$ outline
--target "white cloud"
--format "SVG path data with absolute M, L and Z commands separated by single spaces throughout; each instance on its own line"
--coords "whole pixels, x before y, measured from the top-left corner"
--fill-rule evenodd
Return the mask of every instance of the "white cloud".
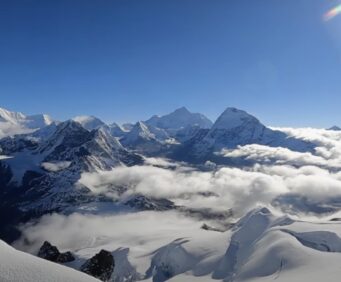
M 225 156 L 237 158 L 241 157 L 254 161 L 255 165 L 251 167 L 239 168 L 209 166 L 212 171 L 200 171 L 182 164 L 173 164 L 166 160 L 150 158 L 145 166 L 125 167 L 114 168 L 112 171 L 87 173 L 81 175 L 80 183 L 90 188 L 93 193 L 103 193 L 119 200 L 133 194 L 141 194 L 151 197 L 172 199 L 176 204 L 199 208 L 211 208 L 215 210 L 225 210 L 232 208 L 237 214 L 241 214 L 257 205 L 269 205 L 276 197 L 286 195 L 298 195 L 317 203 L 323 203 L 337 197 L 341 197 L 341 132 L 319 129 L 305 128 L 301 129 L 281 128 L 280 130 L 284 131 L 291 136 L 313 142 L 318 146 L 315 153 L 296 152 L 285 148 L 276 148 L 253 144 L 239 147 L 233 150 L 224 150 Z M 121 195 L 115 194 L 115 187 L 125 187 L 126 191 Z M 172 170 L 168 168 L 172 165 Z
M 11 122 L 0 122 L 0 139 L 8 136 L 12 136 L 17 134 L 21 134 L 30 133 L 34 131 L 34 130 L 23 127 L 22 125 L 10 123 Z
M 116 199 L 123 198 L 133 194 L 142 194 L 149 197 L 171 199 L 177 204 L 195 208 L 210 208 L 216 210 L 226 210 L 231 208 L 239 215 L 258 205 L 269 205 L 277 196 L 289 194 L 298 194 L 315 201 L 325 201 L 332 198 L 341 196 L 341 187 L 340 174 L 334 174 L 324 169 L 314 166 L 306 166 L 299 168 L 287 165 L 277 165 L 273 166 L 263 165 L 257 165 L 247 170 L 225 167 L 214 171 L 206 172 L 177 169 L 173 170 L 149 166 L 121 167 L 106 172 L 84 173 L 79 182 L 90 188 L 93 193 L 103 193 Z M 113 192 L 118 187 L 126 186 L 126 192 L 120 196 Z
M 69 167 L 71 163 L 70 161 L 62 161 L 60 162 L 44 162 L 40 165 L 46 170 L 52 172 L 57 172 L 61 170 L 63 170 Z
M 328 166 L 328 160 L 320 156 L 316 156 L 311 153 L 307 152 L 305 153 L 292 151 L 286 148 L 278 147 L 271 147 L 263 145 L 252 144 L 250 145 L 240 146 L 236 149 L 232 150 L 223 150 L 222 153 L 225 157 L 234 157 L 232 158 L 244 157 L 248 160 L 252 160 L 258 162 L 272 164 L 286 164 L 298 166 L 309 165 Z

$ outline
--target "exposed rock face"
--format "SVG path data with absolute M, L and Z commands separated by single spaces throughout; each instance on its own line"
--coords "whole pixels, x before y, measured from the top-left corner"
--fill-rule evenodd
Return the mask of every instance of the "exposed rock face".
M 47 241 L 45 241 L 40 249 L 38 253 L 38 256 L 45 259 L 53 262 L 64 263 L 69 262 L 75 260 L 75 259 L 71 252 L 60 253 L 57 247 L 52 245 Z
M 110 278 L 113 272 L 115 264 L 113 256 L 110 252 L 105 250 L 101 250 L 101 251 L 90 259 L 85 262 L 81 267 L 81 271 L 90 275 L 103 281 L 108 281 Z
M 149 198 L 145 196 L 141 195 L 135 195 L 125 202 L 125 205 L 135 208 L 138 210 L 148 210 L 163 211 L 170 210 L 175 208 L 175 206 L 173 202 L 167 199 L 163 199 Z

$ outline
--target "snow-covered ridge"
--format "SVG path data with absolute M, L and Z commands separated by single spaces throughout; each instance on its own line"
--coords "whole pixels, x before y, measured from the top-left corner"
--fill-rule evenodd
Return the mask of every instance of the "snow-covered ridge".
M 25 235 L 16 245 L 34 253 L 44 240 L 50 239 L 63 249 L 71 250 L 81 262 L 91 257 L 104 247 L 113 254 L 116 264 L 110 281 L 205 281 L 298 281 L 306 281 L 319 282 L 328 276 L 328 281 L 337 282 L 341 273 L 339 262 L 341 255 L 340 223 L 324 220 L 316 222 L 297 220 L 279 214 L 275 214 L 268 209 L 259 207 L 249 212 L 234 224 L 232 228 L 222 232 L 202 228 L 202 223 L 194 218 L 178 216 L 174 211 L 160 212 L 155 211 L 112 215 L 73 214 L 69 216 L 49 215 L 36 225 L 31 226 L 25 231 Z M 77 233 L 78 237 L 76 242 L 69 235 Z M 79 270 L 80 262 L 71 265 Z M 24 245 L 25 241 L 35 243 L 30 246 Z M 57 233 L 60 228 L 65 229 L 62 234 Z

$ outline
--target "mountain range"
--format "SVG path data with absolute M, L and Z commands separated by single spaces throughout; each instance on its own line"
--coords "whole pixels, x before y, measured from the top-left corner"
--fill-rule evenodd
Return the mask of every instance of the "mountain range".
M 118 166 L 129 166 L 143 163 L 146 156 L 163 157 L 187 162 L 192 165 L 203 164 L 208 161 L 218 164 L 229 164 L 229 159 L 221 155 L 221 150 L 249 144 L 262 144 L 275 147 L 285 147 L 297 152 L 313 152 L 315 145 L 306 141 L 293 138 L 282 132 L 270 129 L 261 123 L 258 119 L 244 111 L 233 108 L 227 108 L 214 123 L 202 114 L 190 112 L 183 107 L 163 116 L 154 116 L 146 121 L 139 121 L 129 129 L 121 127 L 115 123 L 107 125 L 98 118 L 91 116 L 81 116 L 62 122 L 52 120 L 49 116 L 45 115 L 26 116 L 21 113 L 0 109 L 0 129 L 5 124 L 13 127 L 9 136 L 0 139 L 0 148 L 1 156 L 0 165 L 2 208 L 14 208 L 35 214 L 42 214 L 52 211 L 65 209 L 76 202 L 78 204 L 93 200 L 93 194 L 89 192 L 88 187 L 75 186 L 82 173 L 103 170 L 108 170 Z M 19 134 L 14 133 L 20 124 Z
M 232 281 L 236 274 L 241 280 L 261 275 L 279 276 L 283 267 L 296 260 L 291 253 L 285 253 L 286 246 L 302 248 L 309 247 L 309 255 L 317 250 L 325 252 L 332 249 L 336 252 L 340 252 L 340 241 L 333 232 L 317 231 L 310 235 L 287 226 L 293 223 L 292 219 L 275 217 L 268 209 L 257 209 L 241 218 L 236 222 L 232 222 L 233 210 L 216 211 L 184 204 L 188 194 L 182 195 L 182 201 L 176 202 L 164 196 L 158 196 L 157 186 L 151 195 L 142 193 L 158 179 L 158 173 L 165 174 L 165 170 L 154 170 L 149 173 L 150 166 L 157 168 L 162 167 L 180 174 L 180 179 L 185 177 L 181 172 L 196 170 L 206 180 L 207 171 L 215 171 L 217 167 L 252 168 L 256 162 L 246 157 L 227 157 L 224 152 L 239 149 L 249 145 L 255 145 L 287 151 L 300 156 L 319 158 L 316 149 L 321 144 L 304 138 L 294 137 L 287 132 L 273 129 L 264 125 L 257 118 L 242 110 L 228 107 L 213 123 L 201 113 L 192 113 L 183 107 L 168 114 L 129 124 L 106 123 L 93 116 L 80 116 L 64 121 L 57 121 L 45 114 L 29 116 L 0 108 L 0 214 L 10 215 L 0 218 L 0 238 L 10 243 L 22 237 L 23 224 L 36 221 L 52 213 L 66 216 L 75 212 L 89 214 L 91 218 L 104 210 L 104 218 L 111 213 L 142 213 L 148 220 L 165 221 L 174 212 L 192 220 L 206 220 L 218 226 L 204 224 L 200 230 L 200 237 L 216 240 L 218 246 L 208 245 L 209 253 L 195 254 L 201 250 L 195 243 L 188 253 L 182 246 L 196 237 L 200 244 L 207 244 L 195 235 L 196 229 L 190 231 L 190 240 L 179 239 L 165 245 L 157 245 L 160 249 L 148 249 L 147 253 L 136 253 L 138 257 L 148 257 L 149 267 L 141 273 L 130 263 L 124 250 L 119 248 L 114 255 L 120 271 L 114 272 L 112 281 L 134 281 L 144 279 L 161 282 L 177 275 L 189 282 L 186 271 L 192 271 L 197 276 L 209 276 L 213 279 Z M 314 211 L 316 207 L 323 210 L 335 211 L 335 205 L 327 207 L 305 199 L 299 200 L 293 193 L 283 198 L 277 197 L 273 202 L 281 205 L 281 200 L 289 206 L 297 204 Z M 28 266 L 35 269 L 46 266 L 54 273 L 60 269 L 15 251 L 0 241 L 0 248 L 15 260 L 26 258 Z M 144 169 L 148 172 L 147 187 L 142 185 L 138 191 L 132 192 L 133 182 L 132 171 L 142 178 Z M 272 239 L 270 232 L 285 242 L 279 247 L 284 254 L 284 258 L 274 255 L 274 248 L 269 245 Z M 81 181 L 85 175 L 107 184 L 106 194 L 95 185 L 88 185 Z M 117 168 L 115 176 L 118 180 L 128 167 L 132 169 L 121 184 L 112 184 L 107 173 Z M 217 241 L 224 232 L 229 232 L 231 243 L 223 254 L 224 241 Z M 205 191 L 197 194 L 209 201 L 217 197 L 214 191 Z M 65 277 L 74 277 L 76 282 L 85 277 L 66 270 Z M 96 244 L 108 246 L 110 240 L 105 236 L 98 238 Z M 81 252 L 75 263 L 67 265 L 77 269 L 84 259 Z M 210 257 L 211 262 L 207 262 L 203 257 L 218 252 L 220 257 Z M 174 190 L 180 189 L 167 173 L 165 178 L 174 185 Z M 334 126 L 328 130 L 336 136 L 339 129 Z M 193 180 L 184 183 L 190 188 L 197 185 Z M 251 259 L 254 254 L 263 259 L 258 262 Z M 151 228 L 157 233 L 158 225 L 153 223 Z M 161 234 L 171 241 L 170 233 Z M 320 257 L 313 255 L 314 261 L 320 262 Z M 151 234 L 138 238 L 143 241 Z M 267 266 L 257 267 L 261 262 Z M 298 277 L 305 277 L 301 271 Z M 180 163 L 183 167 L 177 171 Z M 201 264 L 206 269 L 200 269 Z M 253 248 L 255 241 L 258 245 Z M 291 240 L 298 240 L 299 244 Z

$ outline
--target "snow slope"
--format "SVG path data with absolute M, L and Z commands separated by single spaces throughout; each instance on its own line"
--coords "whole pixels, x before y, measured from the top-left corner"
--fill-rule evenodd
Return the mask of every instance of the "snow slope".
M 0 281 L 3 282 L 71 282 L 94 282 L 98 280 L 85 274 L 64 266 L 44 260 L 23 252 L 16 250 L 2 241 L 0 241 Z
M 112 252 L 117 263 L 112 277 L 112 281 L 212 281 L 304 281 L 317 282 L 323 280 L 330 282 L 338 281 L 341 274 L 339 263 L 341 256 L 341 223 L 324 220 L 306 221 L 296 221 L 288 217 L 274 214 L 265 208 L 257 208 L 240 219 L 233 228 L 222 232 L 201 229 L 203 222 L 197 219 L 180 215 L 174 211 L 162 212 L 145 212 L 122 214 L 112 214 L 109 209 L 104 213 L 95 215 L 85 209 L 83 214 L 76 213 L 67 217 L 56 215 L 44 217 L 38 225 L 26 227 L 25 236 L 16 245 L 34 253 L 39 245 L 46 239 L 50 239 L 63 250 L 72 250 L 77 254 L 78 261 L 68 266 L 77 268 L 85 260 L 103 248 Z M 61 227 L 65 231 L 61 234 L 57 232 Z M 33 242 L 29 247 L 24 242 Z M 209 221 L 208 225 L 213 225 L 215 221 Z

